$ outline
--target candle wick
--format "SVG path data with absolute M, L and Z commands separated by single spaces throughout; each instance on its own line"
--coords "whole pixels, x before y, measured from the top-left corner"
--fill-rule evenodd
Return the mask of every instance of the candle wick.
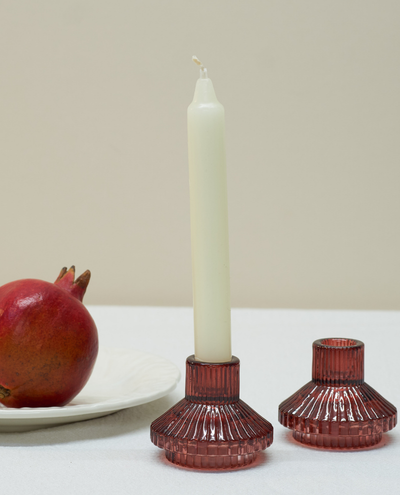
M 193 62 L 197 64 L 200 68 L 200 77 L 203 78 L 207 78 L 207 70 L 203 65 L 199 59 L 195 56 L 192 56 L 192 58 Z

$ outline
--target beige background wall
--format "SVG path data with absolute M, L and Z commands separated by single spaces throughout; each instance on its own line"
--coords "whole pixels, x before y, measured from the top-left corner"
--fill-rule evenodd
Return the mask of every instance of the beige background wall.
M 94 304 L 191 305 L 191 279 L 186 127 L 186 109 L 191 100 L 198 71 L 190 59 L 194 53 L 205 63 L 226 111 L 231 260 L 232 305 L 237 306 L 324 308 L 400 308 L 400 164 L 400 65 L 400 3 L 396 0 L 365 1 L 205 0 L 150 0 L 0 1 L 0 12 L 1 265 L 0 284 L 26 276 L 54 281 L 62 266 L 76 264 L 79 274 L 89 267 L 94 275 L 85 302 Z

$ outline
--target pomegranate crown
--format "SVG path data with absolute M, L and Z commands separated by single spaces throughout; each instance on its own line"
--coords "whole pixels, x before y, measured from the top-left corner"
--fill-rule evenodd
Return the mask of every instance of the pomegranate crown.
M 91 277 L 91 272 L 87 270 L 75 280 L 75 266 L 70 266 L 72 267 L 68 270 L 66 266 L 62 268 L 60 273 L 54 284 L 63 289 L 67 291 L 76 298 L 80 301 L 82 301 Z

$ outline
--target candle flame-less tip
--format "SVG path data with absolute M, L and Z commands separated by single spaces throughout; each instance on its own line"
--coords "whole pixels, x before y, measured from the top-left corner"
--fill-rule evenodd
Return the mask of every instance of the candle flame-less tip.
M 198 65 L 201 67 L 199 68 L 204 68 L 203 64 L 201 62 L 196 56 L 192 56 L 192 61 Z
M 204 67 L 202 63 L 196 56 L 192 56 L 192 61 L 197 64 L 200 68 L 200 75 L 202 78 L 206 78 L 207 76 L 207 69 Z

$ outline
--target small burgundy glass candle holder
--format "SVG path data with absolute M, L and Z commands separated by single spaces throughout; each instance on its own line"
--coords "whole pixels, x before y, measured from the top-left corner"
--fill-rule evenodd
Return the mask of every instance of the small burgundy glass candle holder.
M 395 428 L 397 421 L 397 409 L 364 381 L 364 345 L 361 341 L 343 338 L 327 338 L 314 341 L 313 347 L 312 380 L 279 405 L 279 420 L 282 425 L 293 430 L 293 438 L 297 441 L 310 446 L 331 449 L 359 449 L 376 445 L 381 441 L 383 433 Z
M 202 469 L 233 469 L 251 464 L 259 451 L 268 448 L 273 440 L 273 426 L 239 398 L 239 359 L 233 356 L 229 363 L 208 363 L 196 361 L 193 355 L 186 360 L 186 384 L 185 397 L 151 424 L 151 440 L 157 446 L 165 450 L 166 458 L 171 462 L 180 466 Z

